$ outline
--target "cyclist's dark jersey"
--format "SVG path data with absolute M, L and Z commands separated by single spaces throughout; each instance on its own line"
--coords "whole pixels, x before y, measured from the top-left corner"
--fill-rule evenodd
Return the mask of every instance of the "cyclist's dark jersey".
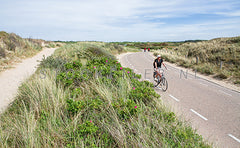
M 158 59 L 155 59 L 153 64 L 154 68 L 156 68 L 155 65 L 155 61 L 157 63 L 157 67 L 160 68 L 161 68 L 161 67 L 163 60 L 161 58 L 159 62 Z

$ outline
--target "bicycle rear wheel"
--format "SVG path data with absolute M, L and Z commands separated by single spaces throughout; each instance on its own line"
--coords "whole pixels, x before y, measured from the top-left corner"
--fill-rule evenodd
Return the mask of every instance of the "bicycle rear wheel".
M 168 89 L 168 83 L 165 77 L 162 77 L 161 84 L 162 90 L 165 91 Z

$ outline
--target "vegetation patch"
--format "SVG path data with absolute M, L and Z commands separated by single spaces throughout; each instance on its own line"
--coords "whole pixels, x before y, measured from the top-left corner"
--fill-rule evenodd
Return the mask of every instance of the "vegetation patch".
M 202 137 L 195 132 L 187 122 L 179 120 L 173 112 L 164 107 L 159 99 L 160 96 L 154 91 L 152 84 L 147 81 L 139 81 L 140 75 L 135 74 L 131 69 L 122 67 L 120 63 L 107 54 L 98 54 L 88 50 L 92 47 L 93 43 L 73 43 L 60 48 L 56 52 L 51 58 L 43 59 L 42 63 L 37 73 L 22 85 L 16 99 L 10 107 L 1 115 L 0 124 L 0 135 L 1 147 L 104 147 L 211 147 Z M 103 50 L 102 43 L 94 43 L 95 48 Z M 87 60 L 83 65 L 82 59 Z
M 240 37 L 234 37 L 230 38 L 220 38 L 214 39 L 207 41 L 189 42 L 183 43 L 173 48 L 166 47 L 155 51 L 154 55 L 161 54 L 163 58 L 167 61 L 172 63 L 176 63 L 177 65 L 196 70 L 201 73 L 208 75 L 212 75 L 218 79 L 226 79 L 231 82 L 235 84 L 240 80 L 239 74 L 240 68 L 239 69 L 240 62 L 239 64 L 240 54 Z
M 60 47 L 61 45 L 60 44 L 54 42 L 50 42 L 39 39 L 23 38 L 13 33 L 7 33 L 3 31 L 0 31 L 0 72 L 4 70 L 5 69 L 10 68 L 13 63 L 17 62 L 21 59 L 33 56 L 34 55 L 40 51 L 45 47 L 49 47 L 53 48 L 57 46 L 55 45 L 58 44 Z

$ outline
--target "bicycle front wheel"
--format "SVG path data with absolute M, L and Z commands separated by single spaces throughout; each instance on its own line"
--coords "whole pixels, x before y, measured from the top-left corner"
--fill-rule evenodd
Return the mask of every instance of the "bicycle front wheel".
M 162 77 L 161 84 L 162 90 L 165 91 L 168 89 L 168 83 L 165 77 Z

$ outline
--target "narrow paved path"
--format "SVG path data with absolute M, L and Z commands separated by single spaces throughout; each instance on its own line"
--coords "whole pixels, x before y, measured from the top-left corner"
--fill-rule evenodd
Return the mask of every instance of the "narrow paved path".
M 169 86 L 167 91 L 165 92 L 158 88 L 155 89 L 161 96 L 162 101 L 166 104 L 172 107 L 172 108 L 178 115 L 183 117 L 191 122 L 193 127 L 197 129 L 199 134 L 203 135 L 203 137 L 211 142 L 213 142 L 215 146 L 219 147 L 228 148 L 240 148 L 240 93 L 216 84 L 201 78 L 191 75 L 181 72 L 178 68 L 171 66 L 167 64 L 168 69 L 165 73 Z M 141 74 L 143 79 L 153 82 L 152 74 L 153 70 L 152 66 L 154 58 L 150 54 L 146 52 L 140 52 L 136 53 L 132 53 L 123 55 L 119 59 L 123 66 L 131 68 L 137 73 Z
M 15 65 L 14 68 L 6 70 L 6 71 L 0 73 L 0 113 L 3 112 L 14 99 L 14 98 L 17 93 L 18 88 L 22 82 L 35 72 L 37 68 L 37 66 L 41 60 L 42 60 L 43 56 L 47 57 L 53 54 L 53 52 L 57 49 L 55 48 L 48 48 L 44 49 L 39 53 L 31 58 L 26 59 L 22 61 L 22 62 Z

